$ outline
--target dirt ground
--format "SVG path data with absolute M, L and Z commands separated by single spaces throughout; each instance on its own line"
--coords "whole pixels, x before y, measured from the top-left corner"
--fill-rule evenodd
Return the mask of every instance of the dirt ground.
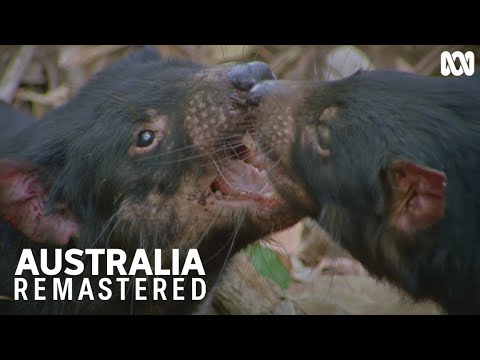
M 290 230 L 276 236 L 262 246 L 274 249 L 292 278 L 287 288 L 272 290 L 294 304 L 295 310 L 271 310 L 252 303 L 249 313 L 360 314 L 440 314 L 441 310 L 432 303 L 415 304 L 408 297 L 389 285 L 371 278 L 360 265 L 341 249 L 330 241 L 327 234 L 310 221 L 306 220 Z M 262 60 L 269 64 L 278 78 L 289 79 L 337 79 L 350 75 L 360 69 L 394 69 L 429 75 L 438 75 L 440 71 L 440 55 L 443 51 L 472 50 L 480 55 L 479 47 L 466 45 L 450 46 L 407 45 L 361 46 L 239 45 L 208 46 L 192 45 L 156 45 L 163 57 L 178 57 L 187 58 L 210 65 L 233 60 Z M 134 50 L 137 46 L 117 45 L 50 46 L 0 46 L 0 98 L 40 118 L 47 111 L 64 103 L 94 74 Z M 261 289 L 279 286 L 258 273 L 250 262 L 239 286 L 246 291 L 247 287 Z M 238 262 L 244 265 L 250 259 L 240 254 Z M 267 294 L 258 289 L 258 296 L 266 298 Z M 229 313 L 243 313 L 240 309 Z

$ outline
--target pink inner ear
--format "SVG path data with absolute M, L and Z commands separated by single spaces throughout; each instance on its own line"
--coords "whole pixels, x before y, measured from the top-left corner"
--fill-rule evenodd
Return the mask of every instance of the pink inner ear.
M 401 231 L 412 234 L 420 230 L 424 230 L 441 220 L 444 214 L 445 202 L 446 177 L 444 173 L 437 170 L 409 162 L 397 160 L 392 162 L 390 169 L 390 184 L 393 196 L 391 207 L 391 224 Z
M 39 179 L 32 167 L 26 164 L 14 161 L 6 160 L 0 160 L 0 213 L 5 220 L 9 222 L 33 241 L 53 245 L 62 246 L 66 245 L 72 236 L 78 236 L 79 230 L 79 224 L 69 212 L 62 209 L 52 212 L 47 215 L 44 212 L 47 199 L 47 191 L 45 186 Z

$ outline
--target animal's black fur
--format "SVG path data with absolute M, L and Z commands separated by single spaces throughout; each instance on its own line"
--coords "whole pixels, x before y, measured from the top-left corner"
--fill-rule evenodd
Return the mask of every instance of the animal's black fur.
M 4 102 L 0 100 L 0 142 L 6 141 L 8 138 L 13 136 L 22 130 L 35 122 L 35 119 L 31 116 L 27 114 L 22 111 L 14 109 L 11 105 Z
M 275 160 L 286 155 L 292 162 L 285 169 L 318 205 L 310 211 L 327 230 L 374 274 L 394 282 L 418 299 L 428 298 L 436 300 L 450 313 L 480 313 L 480 77 L 436 78 L 391 71 L 359 72 L 348 78 L 333 82 L 299 83 L 295 89 L 287 82 L 272 83 L 263 95 L 264 107 L 259 118 L 266 130 L 275 119 L 266 122 L 264 115 L 280 104 L 290 104 L 282 96 L 301 93 L 302 99 L 293 104 L 294 135 L 288 148 L 289 154 L 271 153 Z M 389 191 L 385 178 L 390 163 L 397 158 L 444 172 L 447 180 L 445 217 L 428 229 L 407 235 L 390 226 L 386 214 L 387 199 Z M 321 156 L 312 144 L 303 142 L 305 129 L 311 125 L 327 127 L 330 135 L 329 144 L 319 144 L 330 149 L 330 156 Z M 264 130 L 259 139 L 267 149 L 278 146 Z M 329 107 L 336 108 L 335 116 L 327 121 L 321 121 L 322 112 Z M 298 206 L 294 198 L 290 197 L 291 204 Z
M 62 204 L 80 225 L 80 236 L 71 239 L 67 247 L 91 248 L 119 247 L 131 254 L 137 248 L 145 248 L 148 253 L 155 248 L 198 248 L 205 267 L 208 290 L 215 284 L 228 258 L 245 245 L 277 229 L 293 224 L 296 220 L 281 225 L 274 213 L 265 218 L 247 209 L 208 209 L 209 204 L 202 204 L 204 190 L 208 191 L 217 171 L 209 154 L 201 151 L 195 144 L 195 135 L 186 130 L 185 119 L 194 95 L 204 96 L 197 114 L 206 109 L 210 116 L 199 120 L 198 128 L 205 124 L 214 128 L 218 110 L 230 115 L 228 130 L 218 135 L 220 141 L 224 137 L 241 136 L 243 130 L 240 124 L 245 110 L 236 108 L 232 103 L 230 92 L 235 91 L 226 74 L 232 65 L 222 65 L 211 70 L 190 61 L 161 59 L 153 49 L 146 48 L 96 75 L 71 101 L 47 114 L 44 118 L 0 145 L 0 158 L 24 164 L 48 188 L 46 211 L 55 211 L 54 204 Z M 191 301 L 169 301 L 161 303 L 120 301 L 115 298 L 108 302 L 52 302 L 13 302 L 14 312 L 78 313 L 95 312 L 139 312 L 182 313 L 193 311 L 198 304 Z M 39 248 L 45 246 L 32 243 L 12 224 L 0 219 L 0 289 L 2 294 L 12 296 L 12 279 L 21 250 L 25 247 Z M 128 151 L 135 143 L 135 130 L 157 115 L 167 117 L 168 129 L 157 148 L 145 154 L 130 156 Z M 7 203 L 0 213 L 8 212 L 8 195 L 2 195 L 0 187 L 0 204 Z M 218 165 L 225 151 L 214 151 Z

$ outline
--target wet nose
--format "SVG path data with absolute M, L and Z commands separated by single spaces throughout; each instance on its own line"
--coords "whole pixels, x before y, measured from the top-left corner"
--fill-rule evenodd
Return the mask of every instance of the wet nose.
M 242 91 L 247 91 L 251 89 L 254 85 L 264 80 L 271 80 L 276 79 L 274 75 L 267 64 L 262 62 L 252 62 L 235 65 L 231 70 L 228 75 L 234 87 Z
M 264 81 L 264 82 L 256 84 L 249 92 L 248 97 L 251 102 L 257 104 L 261 101 L 262 97 L 271 92 L 272 92 L 274 87 L 277 82 L 278 81 Z

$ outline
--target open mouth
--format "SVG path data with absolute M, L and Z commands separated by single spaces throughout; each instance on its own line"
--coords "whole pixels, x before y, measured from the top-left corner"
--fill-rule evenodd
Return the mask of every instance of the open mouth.
M 229 157 L 221 162 L 216 179 L 211 184 L 211 190 L 217 199 L 224 202 L 235 202 L 233 203 L 253 201 L 263 207 L 274 207 L 279 205 L 283 202 L 269 182 L 268 177 L 268 172 L 271 168 L 271 164 L 261 153 L 256 151 L 256 146 L 248 132 L 243 136 L 241 144 L 234 147 L 229 151 Z

